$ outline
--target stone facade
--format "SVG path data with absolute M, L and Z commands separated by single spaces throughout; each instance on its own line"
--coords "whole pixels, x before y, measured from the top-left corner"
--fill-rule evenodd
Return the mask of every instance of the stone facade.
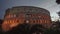
M 45 26 L 47 26 L 51 24 L 51 19 L 49 11 L 45 9 L 37 7 L 29 6 L 18 6 L 20 7 L 15 7 L 7 9 L 4 17 L 4 21 L 2 25 L 2 27 L 4 30 L 8 30 L 13 27 L 18 26 L 16 25 L 26 23 L 33 24 L 41 24 Z M 8 28 L 7 29 L 7 27 L 8 27 Z

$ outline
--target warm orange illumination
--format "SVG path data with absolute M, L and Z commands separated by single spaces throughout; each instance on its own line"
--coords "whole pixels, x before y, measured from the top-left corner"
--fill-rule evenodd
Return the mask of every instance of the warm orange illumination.
M 49 11 L 41 8 L 36 7 L 32 7 L 24 6 L 25 7 L 21 6 L 23 7 L 15 7 L 14 9 L 14 7 L 7 10 L 5 16 L 4 17 L 4 21 L 2 25 L 2 29 L 5 31 L 11 30 L 12 28 L 18 26 L 16 25 L 26 23 L 33 24 L 43 24 L 43 25 L 47 23 L 48 24 L 50 24 L 51 20 L 50 18 L 50 14 Z M 31 10 L 30 11 L 30 9 L 31 9 Z
M 10 14 L 4 17 L 7 19 L 5 19 L 3 24 L 2 25 L 2 29 L 5 31 L 11 30 L 12 28 L 18 26 L 16 25 L 25 23 L 36 24 L 49 24 L 50 22 L 50 18 L 49 20 L 50 17 L 46 15 L 46 16 L 42 14 L 32 14 L 28 16 L 29 15 L 21 14 L 21 12 L 18 17 L 17 15 L 17 18 L 15 14 L 11 15 Z M 28 19 L 25 18 L 29 17 L 28 18 Z
M 3 24 L 2 23 L 2 27 L 4 31 L 12 29 L 12 28 L 17 26 L 19 23 L 17 21 L 19 20 L 15 19 L 11 19 L 13 20 L 5 20 Z

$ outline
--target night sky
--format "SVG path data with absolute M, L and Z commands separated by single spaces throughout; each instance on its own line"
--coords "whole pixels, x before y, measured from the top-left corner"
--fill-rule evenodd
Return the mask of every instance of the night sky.
M 52 18 L 52 20 L 58 19 L 58 14 L 57 16 L 56 12 L 60 11 L 60 4 L 59 6 L 56 2 L 56 0 L 0 0 L 0 19 L 3 19 L 4 18 L 5 10 L 9 8 L 11 8 L 17 6 L 34 6 L 44 8 L 48 10 L 49 10 L 51 15 L 50 15 Z

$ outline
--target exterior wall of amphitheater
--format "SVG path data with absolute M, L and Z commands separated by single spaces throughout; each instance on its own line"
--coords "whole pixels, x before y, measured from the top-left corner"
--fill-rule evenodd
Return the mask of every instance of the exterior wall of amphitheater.
M 51 19 L 49 11 L 45 9 L 37 7 L 29 6 L 18 6 L 20 7 L 15 7 L 7 9 L 4 17 L 4 21 L 2 25 L 2 28 L 4 28 L 4 30 L 8 30 L 12 27 L 14 27 L 19 24 L 27 23 L 32 24 L 41 24 L 45 26 L 47 26 L 51 24 Z M 8 28 L 7 29 L 7 27 L 8 27 Z

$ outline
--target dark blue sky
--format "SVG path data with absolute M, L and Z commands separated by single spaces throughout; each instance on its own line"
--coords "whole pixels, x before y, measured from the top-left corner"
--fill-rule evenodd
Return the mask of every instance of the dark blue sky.
M 52 20 L 57 19 L 59 19 L 56 17 L 58 17 L 56 13 L 57 12 L 60 10 L 59 5 L 57 5 L 55 1 L 57 0 L 0 0 L 0 19 L 3 19 L 5 12 L 6 9 L 11 8 L 15 6 L 34 6 L 44 8 L 50 11 L 51 17 L 53 17 Z

